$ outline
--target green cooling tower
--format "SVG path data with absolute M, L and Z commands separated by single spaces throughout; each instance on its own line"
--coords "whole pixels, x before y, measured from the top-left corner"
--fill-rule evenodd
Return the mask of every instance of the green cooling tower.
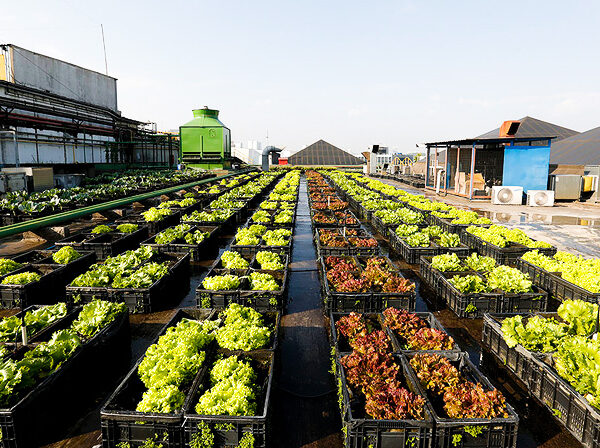
M 231 138 L 230 131 L 218 118 L 219 111 L 206 108 L 193 110 L 194 119 L 180 127 L 180 136 L 181 160 L 186 166 L 203 168 L 207 169 L 220 168 L 229 169 L 231 164 Z

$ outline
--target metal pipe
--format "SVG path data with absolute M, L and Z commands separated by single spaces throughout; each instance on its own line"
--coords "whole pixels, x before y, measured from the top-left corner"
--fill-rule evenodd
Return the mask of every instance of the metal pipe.
M 475 169 L 475 158 L 476 150 L 475 143 L 473 143 L 472 147 L 471 160 L 470 181 L 469 199 L 472 200 L 473 196 L 474 171 Z
M 141 194 L 90 206 L 80 208 L 20 223 L 0 227 L 0 238 L 1 238 L 44 227 L 57 224 L 101 211 L 107 210 L 150 198 L 174 192 L 206 183 L 227 178 L 235 175 L 242 174 L 253 171 L 253 169 L 247 169 L 225 175 L 202 180 Z
M 18 144 L 16 136 L 16 128 L 13 132 L 13 138 L 15 150 L 15 165 L 18 169 L 20 166 L 20 162 L 19 155 Z

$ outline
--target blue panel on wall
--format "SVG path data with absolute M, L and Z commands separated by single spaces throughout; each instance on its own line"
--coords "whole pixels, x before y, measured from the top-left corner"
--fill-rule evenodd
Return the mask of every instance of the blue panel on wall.
M 508 186 L 522 186 L 525 193 L 529 190 L 546 190 L 548 182 L 550 151 L 550 146 L 539 147 L 525 146 L 506 146 L 504 150 L 503 181 L 503 185 Z

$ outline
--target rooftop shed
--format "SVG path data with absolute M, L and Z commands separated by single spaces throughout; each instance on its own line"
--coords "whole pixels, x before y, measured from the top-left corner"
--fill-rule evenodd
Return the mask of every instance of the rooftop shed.
M 502 126 L 479 137 L 457 140 L 426 143 L 426 160 L 427 172 L 425 181 L 426 187 L 472 199 L 491 199 L 491 186 L 498 185 L 522 186 L 525 192 L 529 190 L 547 190 L 551 141 L 558 136 L 544 133 L 552 130 L 554 125 L 527 117 L 522 122 L 518 120 L 504 122 Z M 577 132 L 560 127 L 562 134 Z M 524 122 L 526 127 L 521 131 Z

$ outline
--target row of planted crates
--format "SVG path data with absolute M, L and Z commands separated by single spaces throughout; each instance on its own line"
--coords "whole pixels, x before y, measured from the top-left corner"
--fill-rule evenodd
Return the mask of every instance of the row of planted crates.
M 318 272 L 322 287 L 322 294 L 325 312 L 332 311 L 336 312 L 349 311 L 377 312 L 391 306 L 414 310 L 415 306 L 415 285 L 403 277 L 399 269 L 389 258 L 381 256 L 378 242 L 372 235 L 363 229 L 338 222 L 336 226 L 328 222 L 329 227 L 324 227 L 316 218 L 321 214 L 327 212 L 350 216 L 358 222 L 348 209 L 348 203 L 341 200 L 334 189 L 328 184 L 322 174 L 313 171 L 306 174 L 314 238 L 319 257 L 318 264 Z
M 164 447 L 268 447 L 271 425 L 271 392 L 277 369 L 276 353 L 280 315 L 287 278 L 290 246 L 298 192 L 297 174 L 285 176 L 238 231 L 232 243 L 213 264 L 196 291 L 197 309 L 179 309 L 154 343 L 126 376 L 101 411 L 103 446 L 108 448 L 159 443 Z M 275 217 L 269 210 L 285 210 L 283 215 Z
M 470 361 L 431 313 L 413 313 L 389 307 L 382 313 L 331 313 L 332 370 L 336 377 L 339 404 L 342 417 L 345 446 L 353 448 L 384 448 L 402 446 L 425 448 L 475 447 L 512 448 L 516 446 L 518 426 L 518 416 L 502 395 Z
M 271 409 L 271 396 L 276 366 L 276 353 L 279 323 L 279 312 L 259 312 L 235 303 L 223 310 L 180 308 L 154 342 L 129 372 L 101 410 L 103 447 L 138 446 L 160 443 L 164 448 L 208 446 L 217 447 L 244 446 L 265 447 L 269 438 Z
M 396 223 L 383 229 L 382 234 L 405 234 L 410 224 L 422 229 L 429 223 L 439 226 L 443 231 L 453 232 L 474 252 L 469 255 L 456 251 L 422 253 L 412 258 L 420 261 L 421 276 L 429 286 L 441 295 L 452 310 L 460 317 L 483 317 L 483 345 L 524 385 L 523 389 L 538 401 L 586 447 L 600 447 L 600 412 L 598 408 L 598 346 L 594 335 L 597 331 L 599 287 L 597 280 L 600 276 L 597 261 L 558 251 L 547 243 L 529 238 L 521 230 L 511 230 L 485 222 L 458 224 L 462 219 L 452 219 L 451 211 L 422 210 L 428 204 L 424 203 L 406 203 L 413 211 L 425 214 L 425 223 Z M 357 215 L 370 217 L 375 228 L 381 229 L 386 219 L 396 219 L 393 211 L 357 211 Z M 559 303 L 558 313 L 543 313 L 551 305 L 554 310 Z M 402 212 L 396 214 L 413 220 L 413 215 Z M 457 441 L 454 445 L 460 445 L 464 440 Z M 396 202 L 402 201 L 388 196 Z
M 67 301 L 51 305 L 32 305 L 21 311 L 14 308 L 3 313 L 8 316 L 0 323 L 0 348 L 4 373 L 0 413 L 0 431 L 3 448 L 36 446 L 82 413 L 97 390 L 92 384 L 101 388 L 123 366 L 129 363 L 130 352 L 128 311 L 151 311 L 140 306 L 145 292 L 151 297 L 173 297 L 170 287 L 189 281 L 189 252 L 173 253 L 164 248 L 144 244 L 136 250 L 118 253 L 130 246 L 111 247 L 106 259 L 88 269 L 100 255 L 94 250 L 79 252 L 70 245 L 62 245 L 61 250 L 33 251 L 13 259 L 4 259 L 1 263 L 5 276 L 34 273 L 46 267 L 54 268 L 23 285 L 28 293 L 20 297 L 18 304 L 24 307 L 28 303 L 53 303 L 67 290 Z M 115 434 L 107 425 L 103 445 L 111 447 L 158 443 L 164 446 L 181 446 L 184 434 L 181 420 L 172 443 L 168 441 L 170 426 L 163 423 L 173 420 L 171 415 L 162 415 L 162 407 L 176 404 L 182 417 L 184 405 L 179 398 L 191 390 L 193 381 L 206 381 L 210 374 L 208 365 L 224 354 L 239 353 L 244 357 L 230 359 L 231 364 L 250 372 L 253 383 L 244 385 L 257 393 L 257 399 L 248 405 L 259 416 L 246 419 L 252 430 L 247 430 L 248 426 L 217 425 L 212 429 L 202 428 L 202 437 L 215 439 L 215 446 L 224 446 L 223 437 L 230 443 L 238 432 L 240 442 L 257 439 L 257 446 L 264 446 L 264 417 L 269 401 L 279 320 L 279 313 L 257 313 L 249 308 L 241 307 L 219 321 L 217 313 L 210 310 L 179 310 L 162 333 L 172 333 L 167 328 L 182 322 L 183 333 L 165 337 L 166 344 L 155 354 L 148 394 L 135 388 L 135 404 L 119 402 L 117 411 L 134 410 L 139 402 L 144 401 L 141 414 L 150 409 L 159 410 L 158 424 L 151 436 L 143 439 L 137 437 L 149 427 L 138 424 L 140 413 L 132 420 L 124 412 L 123 423 Z M 142 234 L 134 240 L 139 244 L 150 229 L 132 223 L 120 224 L 98 226 L 88 239 L 109 233 L 129 235 L 143 229 Z M 256 178 L 251 200 L 257 201 L 263 191 L 271 187 L 278 174 L 242 177 L 239 183 Z M 219 228 L 232 216 L 232 211 L 227 210 L 217 213 L 207 212 L 199 217 L 210 219 L 213 226 Z M 109 403 L 126 395 L 131 401 L 129 383 L 135 383 L 130 372 Z M 27 325 L 28 341 L 26 347 L 21 344 L 21 323 L 23 318 Z M 183 392 L 176 393 L 174 384 L 183 379 L 191 381 Z M 194 333 L 191 319 L 212 322 Z M 169 231 L 164 236 L 175 240 L 188 234 L 179 229 L 175 237 Z M 201 236 L 210 239 L 214 232 L 200 232 L 195 235 L 197 243 Z M 65 411 L 49 412 L 60 401 Z M 97 286 L 76 286 L 78 278 L 79 284 L 93 280 Z M 92 294 L 85 296 L 85 291 L 72 288 L 95 288 Z M 60 286 L 56 295 L 48 295 L 56 284 Z M 232 192 L 236 183 L 234 178 L 227 189 Z M 36 431 L 31 431 L 31 421 L 36 421 Z M 12 288 L 11 283 L 4 283 L 1 287 Z M 126 300 L 129 293 L 135 295 L 131 301 Z M 173 213 L 159 213 L 163 218 Z M 30 289 L 29 283 L 40 285 Z M 194 349 L 204 348 L 194 355 Z M 165 306 L 164 299 L 157 307 Z
M 512 314 L 484 314 L 482 337 L 483 344 L 503 366 L 511 372 L 524 386 L 525 390 L 550 412 L 553 417 L 565 426 L 574 437 L 586 447 L 595 448 L 600 447 L 600 414 L 597 384 L 598 372 L 596 360 L 600 351 L 596 338 L 598 311 L 597 305 L 582 301 L 569 299 L 561 304 L 556 313 L 516 315 Z
M 299 188 L 299 173 L 290 172 L 278 182 L 266 200 L 260 203 L 258 208 L 250 217 L 244 225 L 238 229 L 228 250 L 221 255 L 210 268 L 208 273 L 196 290 L 196 301 L 198 306 L 203 308 L 224 307 L 232 303 L 247 305 L 261 311 L 282 309 L 287 288 L 289 259 L 291 255 Z
M 32 251 L 14 258 L 0 260 L 0 300 L 3 308 L 25 307 L 32 304 L 49 304 L 66 295 L 74 301 L 92 297 L 127 301 L 132 311 L 148 312 L 152 308 L 150 299 L 156 297 L 158 291 L 178 281 L 180 276 L 187 277 L 190 255 L 196 260 L 201 252 L 208 256 L 207 247 L 224 225 L 236 223 L 229 220 L 240 210 L 245 210 L 249 201 L 243 202 L 239 209 L 221 211 L 217 213 L 199 212 L 201 217 L 211 221 L 211 229 L 187 226 L 190 230 L 179 242 L 190 244 L 153 246 L 156 250 L 151 253 L 146 251 L 124 252 L 140 246 L 149 236 L 179 220 L 178 206 L 195 207 L 202 201 L 195 196 L 202 197 L 202 190 L 193 190 L 184 194 L 184 199 L 167 201 L 138 214 L 144 218 L 144 223 L 139 223 L 135 213 L 119 222 L 98 225 L 90 231 L 85 231 L 57 243 L 56 249 Z M 244 174 L 208 187 L 209 194 L 232 194 L 258 175 Z M 115 272 L 109 268 L 102 272 L 101 265 L 108 266 L 127 261 L 127 272 Z M 267 183 L 257 184 L 252 191 L 252 200 L 273 182 L 275 176 L 271 176 Z M 120 281 L 113 289 L 115 275 L 119 275 Z M 188 233 L 193 236 L 193 240 L 187 241 Z M 135 281 L 137 275 L 144 278 L 139 281 Z M 159 264 L 161 269 L 153 271 Z M 147 254 L 138 258 L 139 253 Z

